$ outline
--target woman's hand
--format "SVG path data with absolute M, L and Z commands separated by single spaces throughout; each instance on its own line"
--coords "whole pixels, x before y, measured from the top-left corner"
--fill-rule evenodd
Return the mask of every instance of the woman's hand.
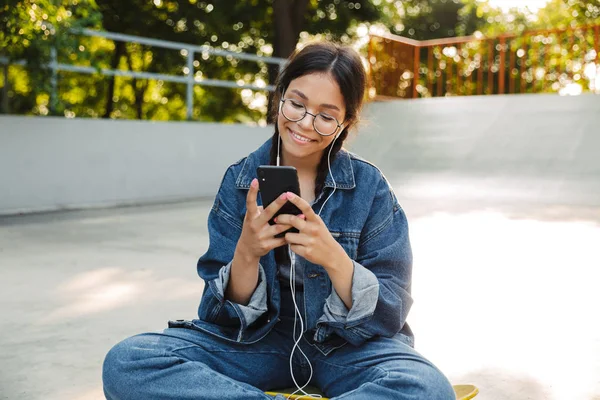
M 293 193 L 287 192 L 287 199 L 301 210 L 303 214 L 299 216 L 287 215 L 279 215 L 276 220 L 277 223 L 287 227 L 291 225 L 298 229 L 300 233 L 286 233 L 285 238 L 286 242 L 290 245 L 293 252 L 301 256 L 312 263 L 323 266 L 329 274 L 337 270 L 350 268 L 352 264 L 350 259 L 344 250 L 331 234 L 322 219 L 317 215 L 306 201 Z
M 259 270 L 258 266 L 260 258 L 273 249 L 286 244 L 285 238 L 275 238 L 274 236 L 289 229 L 291 225 L 280 224 L 270 225 L 268 222 L 274 215 L 287 201 L 285 194 L 279 197 L 264 209 L 257 205 L 258 182 L 255 178 L 250 186 L 246 201 L 247 210 L 243 222 L 242 232 L 238 241 L 233 257 L 230 278 L 225 295 L 227 299 L 239 304 L 247 305 L 257 285 Z
M 287 244 L 285 238 L 275 238 L 276 235 L 285 231 L 291 227 L 290 225 L 280 224 L 270 225 L 268 222 L 281 207 L 288 201 L 285 193 L 279 197 L 264 209 L 257 205 L 258 184 L 258 180 L 254 179 L 251 184 L 247 195 L 246 204 L 247 209 L 243 223 L 242 232 L 236 248 L 236 253 L 239 252 L 247 259 L 254 259 L 258 262 L 259 259 L 273 249 Z

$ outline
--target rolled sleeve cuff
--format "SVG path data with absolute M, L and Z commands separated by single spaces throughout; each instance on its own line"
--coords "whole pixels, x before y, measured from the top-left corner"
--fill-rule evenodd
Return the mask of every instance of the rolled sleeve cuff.
M 267 282 L 265 273 L 263 267 L 259 263 L 259 277 L 257 287 L 252 295 L 248 304 L 247 305 L 243 305 L 229 301 L 233 305 L 244 320 L 242 326 L 249 326 L 267 311 Z M 221 298 L 225 299 L 225 294 L 230 277 L 231 269 L 231 262 L 220 269 L 219 276 L 215 282 L 215 288 Z
M 361 320 L 374 314 L 378 299 L 379 293 L 379 282 L 375 274 L 357 262 L 353 261 L 354 266 L 354 270 L 352 282 L 352 307 L 349 311 L 333 287 L 330 295 L 326 300 L 324 307 L 324 315 L 317 321 L 323 323 L 332 322 L 341 323 L 345 325 Z

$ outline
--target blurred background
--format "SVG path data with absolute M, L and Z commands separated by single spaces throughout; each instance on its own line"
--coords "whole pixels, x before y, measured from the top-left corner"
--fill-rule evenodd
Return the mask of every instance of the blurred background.
M 408 319 L 416 335 L 416 348 L 444 371 L 453 384 L 475 384 L 481 392 L 476 399 L 600 399 L 600 291 L 600 54 L 600 3 L 596 0 L 329 0 L 220 1 L 176 0 L 2 0 L 0 12 L 0 399 L 102 399 L 101 366 L 105 353 L 117 342 L 136 333 L 162 330 L 169 319 L 194 319 L 203 284 L 196 272 L 196 261 L 208 248 L 206 219 L 225 168 L 255 149 L 273 134 L 267 111 L 275 77 L 293 50 L 313 40 L 332 39 L 354 47 L 362 55 L 369 79 L 363 121 L 344 146 L 377 164 L 388 178 L 408 217 L 414 254 L 413 295 L 415 302 Z
M 5 0 L 0 16 L 2 112 L 13 114 L 152 120 L 192 120 L 265 124 L 268 92 L 259 89 L 273 82 L 283 58 L 307 41 L 322 38 L 334 39 L 353 46 L 363 54 L 373 73 L 370 96 L 424 97 L 454 95 L 556 92 L 574 94 L 600 90 L 596 84 L 600 4 L 593 0 L 468 0 L 274 1 L 217 2 L 153 0 L 117 1 Z M 245 59 L 235 55 L 246 52 L 263 58 Z M 97 31 L 118 33 L 131 36 L 101 34 Z M 188 80 L 194 83 L 188 95 Z M 234 85 L 224 87 L 214 80 Z M 437 39 L 466 37 L 454 40 Z

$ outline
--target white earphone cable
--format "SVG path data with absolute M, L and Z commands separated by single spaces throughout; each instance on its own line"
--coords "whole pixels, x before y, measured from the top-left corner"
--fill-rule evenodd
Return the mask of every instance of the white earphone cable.
M 294 305 L 294 322 L 293 333 L 294 345 L 291 352 L 289 362 L 292 379 L 297 389 L 287 398 L 300 392 L 305 396 L 311 398 L 322 398 L 322 396 L 318 394 L 309 394 L 303 390 L 307 387 L 311 380 L 313 375 L 313 369 L 309 359 L 299 345 L 300 342 L 304 333 L 304 322 L 297 303 L 295 294 L 296 284 L 295 254 L 291 249 L 291 245 L 288 245 L 288 250 L 290 258 L 290 287 L 292 298 Z M 310 370 L 310 375 L 306 383 L 301 387 L 297 382 L 294 373 L 292 360 L 296 348 L 299 350 L 307 362 Z M 328 154 L 328 171 L 333 183 L 333 190 L 324 202 L 317 215 L 321 215 L 322 210 L 327 202 L 335 192 L 337 187 L 331 169 L 331 152 L 335 142 L 339 135 L 336 135 L 330 147 Z M 300 333 L 297 338 L 296 334 L 297 319 L 300 318 Z M 278 161 L 279 159 L 279 147 L 278 149 Z
M 330 147 L 327 160 L 328 162 L 329 175 L 331 178 L 333 182 L 333 190 L 324 202 L 321 207 L 318 213 L 319 217 L 325 205 L 331 197 L 335 192 L 337 188 L 337 186 L 331 170 L 331 152 L 336 141 L 339 135 L 336 135 L 336 136 Z
M 291 352 L 289 362 L 292 379 L 297 389 L 287 397 L 289 398 L 299 392 L 300 392 L 305 396 L 311 398 L 322 398 L 322 396 L 318 394 L 310 394 L 303 390 L 308 386 L 313 376 L 313 369 L 309 359 L 299 345 L 300 342 L 304 333 L 304 322 L 296 301 L 295 291 L 296 285 L 295 268 L 295 255 L 291 250 L 291 248 L 288 244 L 288 250 L 290 257 L 290 288 L 295 311 L 294 314 L 294 324 L 293 331 L 294 345 Z M 307 381 L 304 385 L 300 386 L 295 377 L 293 370 L 293 355 L 296 349 L 298 349 L 308 364 L 310 370 L 310 374 Z M 300 323 L 300 332 L 298 337 L 296 333 L 297 321 L 299 317 Z

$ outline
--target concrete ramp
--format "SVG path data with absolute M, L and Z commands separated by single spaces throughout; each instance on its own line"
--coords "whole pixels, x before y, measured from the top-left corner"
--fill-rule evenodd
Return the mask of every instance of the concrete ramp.
M 384 172 L 400 197 L 408 199 L 429 199 L 443 203 L 462 199 L 466 202 L 499 203 L 521 203 L 567 206 L 600 207 L 600 96 L 586 95 L 575 97 L 562 97 L 554 95 L 514 95 L 510 96 L 484 96 L 405 100 L 370 104 L 367 109 L 361 133 L 347 146 L 378 165 Z
M 424 99 L 368 104 L 360 134 L 346 145 L 379 166 L 405 202 L 412 200 L 438 202 L 443 206 L 468 202 L 500 204 L 519 203 L 538 205 L 600 207 L 600 96 L 561 97 L 554 95 L 515 95 Z M 272 127 L 198 123 L 179 123 L 1 116 L 0 121 L 0 186 L 5 189 L 0 199 L 0 215 L 106 206 L 159 203 L 214 196 L 226 166 L 252 151 L 271 136 Z

